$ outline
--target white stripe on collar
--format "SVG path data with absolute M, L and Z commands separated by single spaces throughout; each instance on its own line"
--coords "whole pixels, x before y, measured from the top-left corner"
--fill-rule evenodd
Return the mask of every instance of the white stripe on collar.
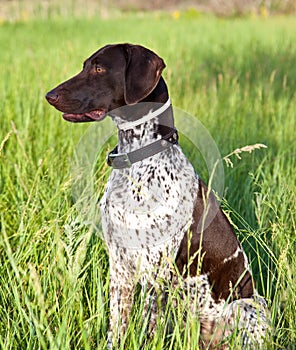
M 118 129 L 126 131 L 124 130 L 126 130 L 134 128 L 134 127 L 146 122 L 158 116 L 168 109 L 171 104 L 171 102 L 170 98 L 169 98 L 166 103 L 162 105 L 163 106 L 153 112 L 149 112 L 148 114 L 137 120 L 130 122 L 126 122 L 118 125 Z

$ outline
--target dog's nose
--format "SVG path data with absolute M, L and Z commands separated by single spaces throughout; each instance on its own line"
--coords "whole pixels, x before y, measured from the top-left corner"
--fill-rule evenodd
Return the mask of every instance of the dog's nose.
M 47 101 L 51 104 L 55 104 L 57 103 L 59 99 L 59 95 L 53 90 L 49 92 L 48 92 L 45 97 L 46 97 Z

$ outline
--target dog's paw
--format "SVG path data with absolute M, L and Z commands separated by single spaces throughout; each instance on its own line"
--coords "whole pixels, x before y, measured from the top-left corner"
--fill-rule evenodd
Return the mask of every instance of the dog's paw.
M 112 332 L 110 331 L 108 332 L 107 341 L 107 345 L 106 349 L 108 350 L 112 350 L 113 346 L 113 340 L 112 342 L 113 337 L 112 336 Z

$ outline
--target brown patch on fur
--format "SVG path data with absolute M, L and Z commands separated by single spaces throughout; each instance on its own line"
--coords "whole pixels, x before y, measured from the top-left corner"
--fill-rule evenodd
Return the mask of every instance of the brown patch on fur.
M 198 272 L 198 264 L 201 256 L 202 260 L 201 274 L 207 274 L 212 287 L 213 297 L 217 302 L 220 299 L 226 299 L 230 296 L 231 299 L 248 298 L 254 294 L 253 281 L 250 272 L 246 268 L 244 255 L 241 247 L 234 233 L 230 224 L 225 215 L 222 211 L 213 193 L 210 193 L 206 202 L 208 190 L 207 186 L 199 179 L 200 188 L 193 214 L 193 222 L 190 229 L 193 234 L 189 242 L 188 234 L 183 238 L 177 255 L 176 262 L 178 269 L 181 274 L 189 272 L 190 276 L 195 276 Z M 191 257 L 195 257 L 190 265 L 188 271 L 186 267 Z M 203 216 L 207 215 L 202 226 Z M 201 247 L 200 255 L 197 253 Z M 231 258 L 239 250 L 238 254 Z M 206 227 L 203 231 L 201 226 Z M 208 214 L 205 213 L 208 208 Z M 202 244 L 199 242 L 202 238 Z M 232 294 L 230 295 L 232 288 Z

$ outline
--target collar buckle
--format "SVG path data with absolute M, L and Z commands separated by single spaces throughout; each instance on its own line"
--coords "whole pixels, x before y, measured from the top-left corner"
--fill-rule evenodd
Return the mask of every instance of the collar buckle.
M 113 153 L 115 150 L 108 154 L 107 159 L 107 164 L 112 167 L 118 169 L 130 168 L 132 165 L 132 163 L 127 153 L 121 153 L 119 154 Z

